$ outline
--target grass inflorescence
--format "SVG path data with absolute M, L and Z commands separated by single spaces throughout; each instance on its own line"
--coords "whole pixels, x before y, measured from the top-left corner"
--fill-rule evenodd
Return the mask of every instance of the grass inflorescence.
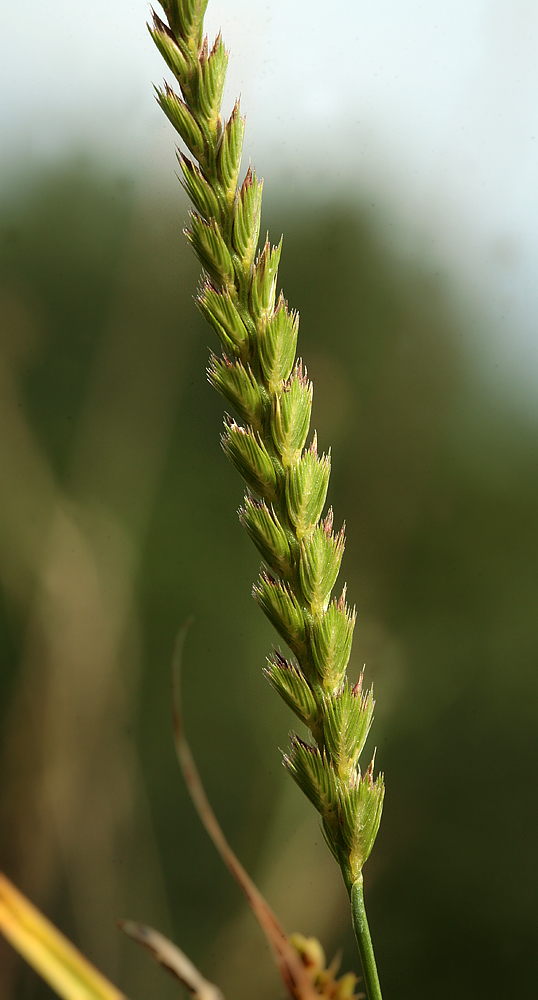
M 204 270 L 196 303 L 219 337 L 223 354 L 211 356 L 207 376 L 238 417 L 226 417 L 221 446 L 248 488 L 239 518 L 264 561 L 252 594 L 292 654 L 272 653 L 265 671 L 270 682 L 312 734 L 307 741 L 294 735 L 283 764 L 320 813 L 327 844 L 340 866 L 350 897 L 370 998 L 380 996 L 362 898 L 362 868 L 372 849 L 379 826 L 384 792 L 383 776 L 374 777 L 372 761 L 363 771 L 358 762 L 371 724 L 374 704 L 371 691 L 363 691 L 362 676 L 353 687 L 346 676 L 356 614 L 347 604 L 345 587 L 339 597 L 332 597 L 344 550 L 344 529 L 334 532 L 332 508 L 325 512 L 330 472 L 330 454 L 318 454 L 316 434 L 309 438 L 313 388 L 302 361 L 296 357 L 299 318 L 276 288 L 282 244 L 258 247 L 263 183 L 250 166 L 239 183 L 245 124 L 237 101 L 227 122 L 220 115 L 228 58 L 220 33 L 210 49 L 202 30 L 207 0 L 161 0 L 166 22 L 155 14 L 150 32 L 179 88 L 178 94 L 167 84 L 157 90 L 157 100 L 193 158 L 178 150 L 181 181 L 194 206 L 186 235 Z

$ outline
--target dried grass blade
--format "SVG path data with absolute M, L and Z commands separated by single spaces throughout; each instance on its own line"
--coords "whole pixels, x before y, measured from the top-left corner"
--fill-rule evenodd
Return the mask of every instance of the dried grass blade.
M 0 929 L 10 943 L 54 990 L 64 1000 L 126 1000 L 125 996 L 83 956 L 80 951 L 0 872 Z
M 275 914 L 246 871 L 228 843 L 209 802 L 184 731 L 181 702 L 181 669 L 183 649 L 187 633 L 193 620 L 188 620 L 178 633 L 174 649 L 172 677 L 175 745 L 181 769 L 193 803 L 202 823 L 227 867 L 241 888 L 267 940 L 284 983 L 294 1000 L 319 1000 L 319 996 L 313 985 L 299 956 L 291 944 Z
M 158 963 L 167 969 L 188 988 L 196 1000 L 223 1000 L 223 996 L 218 987 L 205 979 L 188 958 L 177 946 L 159 932 L 150 927 L 131 921 L 127 920 L 118 922 L 121 929 L 130 937 L 148 949 Z

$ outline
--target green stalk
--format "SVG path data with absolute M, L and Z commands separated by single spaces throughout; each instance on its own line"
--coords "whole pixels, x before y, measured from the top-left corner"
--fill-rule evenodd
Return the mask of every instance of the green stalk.
M 358 945 L 366 988 L 369 1000 L 382 1000 L 382 997 L 373 947 L 365 909 L 363 889 L 363 878 L 362 873 L 351 887 L 351 908 L 353 925 Z
M 220 112 L 228 59 L 220 34 L 211 49 L 203 35 L 203 21 L 207 0 L 161 0 L 168 24 L 155 15 L 151 35 L 181 89 L 178 95 L 168 85 L 157 91 L 157 100 L 194 159 L 179 154 L 181 181 L 195 207 L 186 234 L 204 269 L 196 303 L 221 340 L 222 356 L 212 356 L 208 372 L 210 382 L 236 412 L 239 423 L 227 417 L 221 443 L 226 454 L 244 480 L 248 491 L 238 516 L 264 561 L 252 594 L 291 653 L 274 650 L 265 671 L 268 680 L 311 733 L 307 741 L 292 733 L 290 750 L 284 757 L 285 767 L 320 813 L 324 836 L 348 887 L 362 886 L 362 868 L 372 849 L 380 822 L 384 792 L 383 775 L 374 778 L 373 759 L 363 772 L 359 760 L 373 719 L 373 691 L 362 691 L 362 676 L 353 687 L 346 676 L 356 615 L 347 605 L 345 584 L 340 597 L 332 597 L 344 550 L 344 530 L 334 533 L 332 508 L 324 512 L 330 473 L 330 455 L 318 455 L 316 433 L 309 437 L 313 387 L 296 352 L 299 318 L 276 289 L 281 246 L 272 247 L 268 240 L 258 252 L 263 184 L 250 167 L 239 186 L 244 126 L 237 103 L 227 123 L 222 121 Z M 379 1000 L 380 993 L 363 903 L 352 909 L 371 1000 Z

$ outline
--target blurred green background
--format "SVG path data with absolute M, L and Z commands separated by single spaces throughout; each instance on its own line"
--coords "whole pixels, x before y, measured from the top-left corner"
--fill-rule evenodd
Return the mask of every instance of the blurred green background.
M 254 920 L 195 817 L 173 756 L 169 665 L 175 633 L 187 615 L 195 615 L 185 658 L 185 724 L 211 800 L 233 846 L 289 930 L 319 935 L 330 957 L 342 944 L 345 970 L 358 965 L 338 870 L 326 851 L 313 810 L 283 772 L 279 759 L 294 721 L 260 674 L 274 636 L 249 595 L 259 561 L 235 517 L 243 490 L 218 447 L 223 405 L 204 379 L 208 350 L 218 346 L 192 303 L 199 272 L 181 234 L 188 208 L 180 192 L 172 199 L 80 156 L 11 182 L 0 205 L 0 450 L 1 708 L 1 864 L 5 872 L 134 1000 L 170 1000 L 182 990 L 113 926 L 117 916 L 144 920 L 172 936 L 229 1000 L 277 998 L 284 993 Z M 337 525 L 346 518 L 348 542 L 341 575 L 359 612 L 350 672 L 374 681 L 378 708 L 367 751 L 377 746 L 377 766 L 386 773 L 386 806 L 377 844 L 366 870 L 367 901 L 385 1000 L 497 1000 L 536 991 L 538 692 L 538 428 L 510 396 L 490 388 L 482 375 L 484 315 L 420 249 L 407 256 L 384 238 L 392 221 L 382 209 L 283 190 L 267 199 L 263 223 L 275 240 L 285 232 L 280 283 L 301 316 L 300 349 L 315 385 L 314 422 L 322 449 L 333 448 L 332 502 Z M 6 1000 L 44 1000 L 53 993 L 2 943 L 0 994 Z

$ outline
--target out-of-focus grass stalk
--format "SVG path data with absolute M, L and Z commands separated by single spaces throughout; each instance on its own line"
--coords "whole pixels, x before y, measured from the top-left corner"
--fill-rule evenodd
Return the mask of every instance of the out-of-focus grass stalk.
M 137 213 L 130 228 L 130 250 L 123 260 L 108 322 L 93 361 L 65 469 L 60 472 L 44 444 L 48 439 L 35 428 L 24 381 L 30 348 L 24 353 L 25 338 L 38 346 L 44 333 L 40 313 L 25 308 L 18 288 L 0 287 L 0 424 L 3 429 L 0 445 L 0 582 L 10 611 L 21 628 L 21 661 L 11 705 L 6 713 L 2 817 L 7 869 L 32 900 L 47 910 L 63 878 L 68 890 L 79 945 L 102 962 L 114 979 L 119 976 L 121 963 L 120 936 L 109 931 L 111 918 L 137 908 L 136 896 L 142 895 L 166 928 L 168 917 L 164 886 L 137 753 L 128 723 L 137 691 L 140 633 L 135 587 L 138 560 L 172 423 L 177 392 L 176 366 L 180 350 L 162 331 L 147 341 L 149 298 L 137 279 L 138 247 L 145 242 L 148 207 Z M 0 969 L 0 996 L 9 996 L 17 973 L 16 957 L 8 949 Z M 136 882 L 127 875 L 135 864 L 145 878 Z

